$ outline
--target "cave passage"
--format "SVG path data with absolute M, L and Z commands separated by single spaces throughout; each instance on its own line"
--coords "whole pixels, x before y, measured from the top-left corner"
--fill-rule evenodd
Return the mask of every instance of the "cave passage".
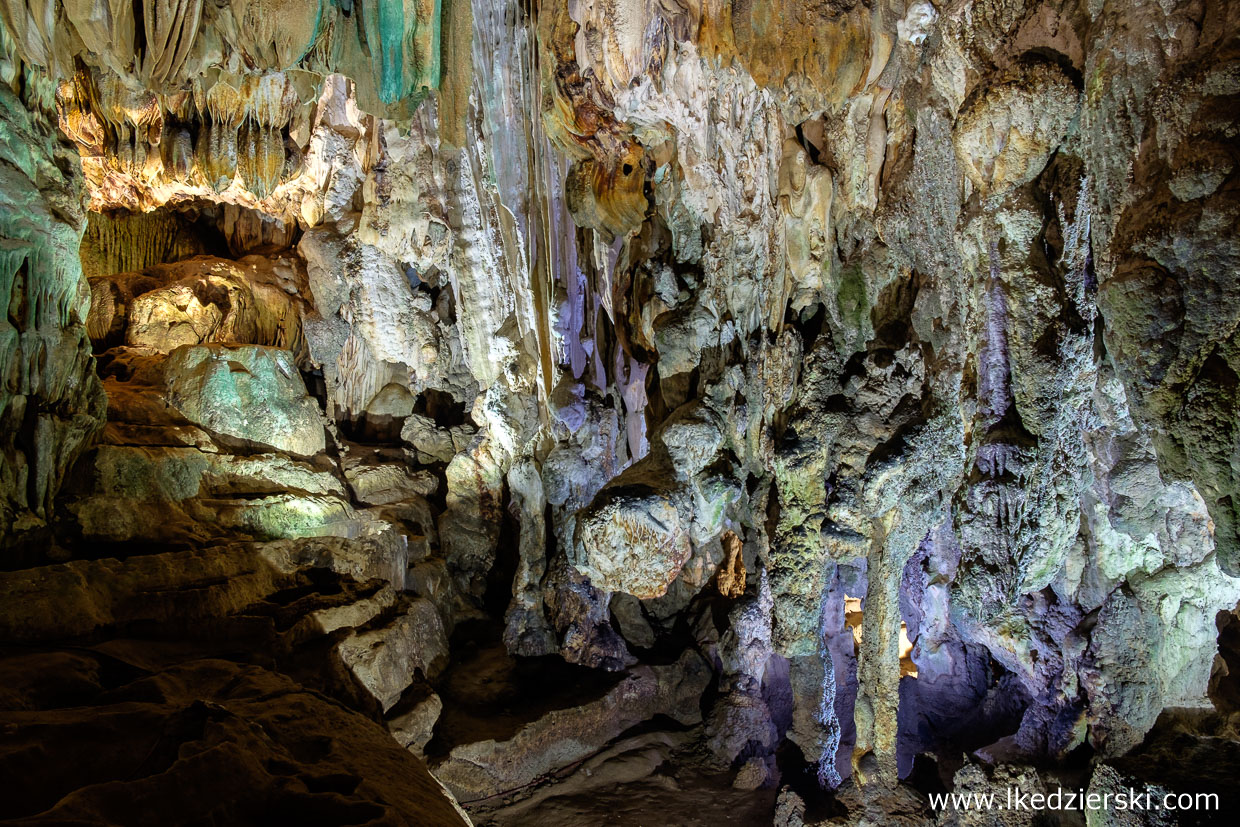
M 1233 0 L 866 0 L 722 2 L 431 0 L 11 1 L 0 5 L 0 816 L 0 822 L 55 825 L 836 825 L 1115 827 L 1234 824 L 1240 807 L 1240 204 L 1240 3 Z

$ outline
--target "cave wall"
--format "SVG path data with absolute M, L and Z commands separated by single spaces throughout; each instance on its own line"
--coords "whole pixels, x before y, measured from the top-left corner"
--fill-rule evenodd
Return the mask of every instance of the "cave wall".
M 1062 761 L 1083 747 L 1106 759 L 1137 747 L 1165 708 L 1204 705 L 1217 647 L 1216 614 L 1240 602 L 1236 512 L 1237 216 L 1234 143 L 1239 6 L 1221 0 L 752 3 L 473 3 L 282 4 L 276 30 L 266 4 L 178 5 L 164 28 L 136 30 L 131 6 L 4 6 L 8 59 L 52 76 L 38 104 L 4 97 L 13 211 L 13 291 L 8 324 L 18 379 L 5 386 L 7 526 L 44 522 L 64 478 L 65 543 L 301 542 L 310 536 L 402 538 L 411 555 L 390 578 L 429 602 L 444 632 L 485 616 L 500 623 L 507 652 L 618 672 L 690 640 L 717 677 L 718 696 L 704 709 L 710 754 L 725 767 L 793 742 L 826 783 L 893 786 L 918 752 L 972 751 L 992 762 Z M 231 245 L 258 255 L 173 263 L 177 225 L 109 218 L 93 236 L 143 252 L 83 276 L 73 254 L 83 227 L 77 171 L 50 131 L 52 105 L 79 152 L 90 208 L 168 213 L 207 203 Z M 99 352 L 110 407 L 100 444 L 67 472 L 102 420 L 89 343 Z M 369 685 L 388 702 L 409 687 L 374 667 Z M 476 756 L 465 748 L 441 760 L 447 777 Z M 653 704 L 682 702 L 651 676 Z M 26 327 L 22 308 L 38 306 L 48 321 Z M 981 707 L 973 728 L 950 722 Z M 177 411 L 154 416 L 155 396 Z
M 71 464 L 103 425 L 104 402 L 84 325 L 89 306 L 89 290 L 76 253 L 84 227 L 83 184 L 73 148 L 61 140 L 47 111 L 48 81 L 31 78 L 25 103 L 7 86 L 0 89 L 3 185 L 0 189 L 0 232 L 4 251 L 0 291 L 6 310 L 0 318 L 0 359 L 5 369 L 0 395 L 0 549 L 6 568 L 23 553 L 20 546 L 44 542 L 55 496 Z

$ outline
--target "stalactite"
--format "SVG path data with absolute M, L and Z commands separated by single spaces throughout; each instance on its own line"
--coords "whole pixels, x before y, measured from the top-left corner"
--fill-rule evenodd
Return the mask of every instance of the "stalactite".
M 983 402 L 988 424 L 993 424 L 1002 418 L 1013 402 L 1010 386 L 1010 373 L 1007 331 L 1008 316 L 1007 303 L 1001 278 L 997 243 L 992 242 L 989 248 L 989 278 L 984 287 L 985 293 L 984 309 L 986 338 L 979 350 L 979 399 Z
M 161 88 L 177 79 L 194 44 L 201 20 L 203 5 L 202 0 L 143 0 L 144 51 L 140 73 L 150 86 Z
M 84 327 L 90 296 L 76 252 L 84 224 L 79 196 L 81 183 L 71 157 L 55 136 L 54 126 L 32 112 L 7 88 L 0 88 L 0 171 L 6 184 L 0 191 L 0 362 L 5 366 L 0 391 L 0 544 L 7 549 L 24 541 L 27 534 L 38 531 L 51 513 L 51 502 L 71 464 L 102 425 L 104 400 L 94 369 Z
M 184 232 L 182 222 L 169 212 L 130 214 L 89 213 L 80 253 L 84 275 L 89 278 L 140 270 L 151 265 L 180 260 L 206 251 L 200 242 L 190 233 Z
M 236 22 L 236 33 L 245 53 L 255 62 L 282 70 L 296 67 L 313 47 L 322 30 L 326 11 L 331 8 L 327 0 L 241 0 L 230 4 L 232 15 Z

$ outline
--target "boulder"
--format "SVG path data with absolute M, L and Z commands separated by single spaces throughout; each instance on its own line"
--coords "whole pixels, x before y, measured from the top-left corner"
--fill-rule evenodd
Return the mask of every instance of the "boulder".
M 325 450 L 325 438 L 322 416 L 315 402 L 308 394 L 290 352 L 270 347 L 247 345 L 234 347 L 213 344 L 180 346 L 170 353 L 165 366 L 166 400 L 185 418 L 215 434 L 301 456 L 310 456 Z
M 597 588 L 607 591 L 620 591 L 643 599 L 659 597 L 665 593 L 691 555 L 692 551 L 689 534 L 668 494 L 646 484 L 626 485 L 622 483 L 604 489 L 581 515 L 577 524 L 576 539 L 571 552 L 571 563 Z
M 983 87 L 985 91 L 966 104 L 956 122 L 952 137 L 957 155 L 969 180 L 985 194 L 999 193 L 1027 183 L 1042 171 L 1050 155 L 1062 140 L 1079 105 L 1079 93 L 1062 71 L 1053 64 L 1041 61 L 1017 65 L 994 82 Z
M 415 754 L 420 756 L 433 735 L 435 725 L 438 720 L 444 704 L 439 696 L 425 684 L 414 684 L 396 706 L 389 710 L 387 721 L 388 728 L 397 742 Z
M 438 427 L 434 421 L 428 417 L 418 414 L 411 414 L 406 419 L 401 431 L 401 439 L 409 446 L 411 457 L 420 463 L 427 464 L 435 462 L 450 462 L 458 449 L 454 443 L 453 434 L 447 429 Z

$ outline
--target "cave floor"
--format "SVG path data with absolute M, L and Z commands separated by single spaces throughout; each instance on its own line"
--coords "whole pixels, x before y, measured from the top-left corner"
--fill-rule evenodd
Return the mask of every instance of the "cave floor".
M 533 807 L 523 803 L 490 813 L 480 813 L 474 816 L 476 827 L 566 827 L 585 824 L 614 824 L 629 827 L 656 827 L 660 825 L 678 825 L 689 827 L 729 824 L 747 825 L 770 824 L 775 808 L 777 791 L 773 789 L 750 791 L 733 789 L 731 783 L 734 772 L 712 773 L 693 766 L 663 766 L 649 777 L 628 783 L 610 784 L 604 776 L 597 777 L 598 787 L 546 798 Z

